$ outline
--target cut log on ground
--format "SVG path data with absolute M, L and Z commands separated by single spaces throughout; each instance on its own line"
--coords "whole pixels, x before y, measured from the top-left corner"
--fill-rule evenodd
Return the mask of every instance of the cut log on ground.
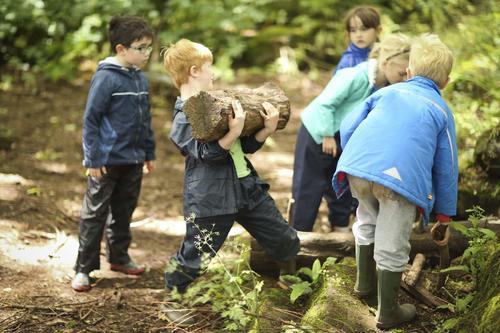
M 183 109 L 192 127 L 193 138 L 201 142 L 208 142 L 217 140 L 223 136 L 228 132 L 228 118 L 234 113 L 231 104 L 233 100 L 239 100 L 242 106 L 243 110 L 247 112 L 243 131 L 241 136 L 249 136 L 253 134 L 264 127 L 264 122 L 259 112 L 264 110 L 262 103 L 267 101 L 277 108 L 279 112 L 279 116 L 278 129 L 283 129 L 286 125 L 290 116 L 290 101 L 283 91 L 275 83 L 267 83 L 260 87 L 255 89 L 243 89 L 211 91 L 207 92 L 203 91 L 189 98 L 184 105 Z
M 299 232 L 299 237 L 301 241 L 301 248 L 297 258 L 298 267 L 305 266 L 310 267 L 316 258 L 325 259 L 328 257 L 337 257 L 354 256 L 354 238 L 352 234 L 333 232 L 329 233 Z M 412 247 L 410 256 L 414 257 L 417 253 L 439 255 L 439 251 L 437 246 L 431 238 L 428 226 L 423 234 L 412 233 L 410 241 Z M 266 254 L 256 241 L 252 240 L 252 248 L 250 260 L 251 266 L 255 271 L 264 273 L 267 272 L 272 273 L 276 272 L 276 264 Z M 461 255 L 468 246 L 468 241 L 466 237 L 451 227 L 451 235 L 449 244 L 450 258 L 455 258 Z M 485 220 L 480 223 L 480 227 L 489 229 L 495 232 L 500 238 L 500 220 Z M 467 227 L 471 226 L 470 222 L 466 221 L 458 222 Z

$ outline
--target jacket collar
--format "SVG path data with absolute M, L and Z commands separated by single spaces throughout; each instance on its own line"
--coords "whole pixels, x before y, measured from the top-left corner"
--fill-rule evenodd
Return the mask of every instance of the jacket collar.
M 355 45 L 352 43 L 350 43 L 347 49 L 349 51 L 355 55 L 355 56 L 366 59 L 368 56 L 371 50 L 372 49 L 368 47 L 366 48 L 360 48 Z
M 176 113 L 182 112 L 185 101 L 184 101 L 179 97 L 178 96 L 175 102 L 174 109 L 174 117 L 178 114 Z
M 119 62 L 116 57 L 110 56 L 99 62 L 99 69 L 106 68 L 111 68 L 120 69 L 128 72 L 131 71 L 138 71 L 141 69 L 137 67 L 129 68 L 128 68 L 124 66 L 120 63 Z
M 414 77 L 406 81 L 407 82 L 411 82 L 423 87 L 427 87 L 432 89 L 436 91 L 440 96 L 441 94 L 441 92 L 439 88 L 436 83 L 432 80 L 426 77 L 422 76 L 414 76 Z

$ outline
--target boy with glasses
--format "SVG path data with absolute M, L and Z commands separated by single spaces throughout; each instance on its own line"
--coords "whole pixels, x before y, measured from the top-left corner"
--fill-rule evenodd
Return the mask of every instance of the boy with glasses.
M 114 55 L 100 62 L 97 71 L 92 79 L 83 121 L 83 148 L 84 156 L 83 165 L 87 170 L 88 180 L 81 213 L 78 257 L 75 266 L 76 275 L 70 284 L 75 291 L 90 291 L 89 272 L 100 268 L 100 244 L 104 229 L 106 229 L 107 258 L 111 265 L 111 270 L 133 275 L 141 275 L 145 269 L 133 262 L 127 253 L 131 242 L 130 221 L 138 200 L 143 172 L 150 173 L 153 169 L 155 143 L 151 122 L 148 81 L 140 69 L 147 64 L 152 48 L 153 33 L 144 20 L 133 16 L 116 16 L 111 19 L 109 26 L 109 39 Z

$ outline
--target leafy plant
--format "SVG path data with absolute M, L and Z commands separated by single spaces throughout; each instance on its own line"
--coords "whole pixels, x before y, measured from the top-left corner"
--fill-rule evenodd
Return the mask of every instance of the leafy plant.
M 443 270 L 441 272 L 461 271 L 471 275 L 476 286 L 481 277 L 487 272 L 489 263 L 492 255 L 498 250 L 499 246 L 496 234 L 492 231 L 488 229 L 480 227 L 480 222 L 484 217 L 484 210 L 478 206 L 474 206 L 473 208 L 468 210 L 471 227 L 467 227 L 453 221 L 450 226 L 469 238 L 469 245 L 462 255 L 461 264 L 453 266 Z M 464 295 L 460 294 L 454 296 L 455 304 L 451 306 L 450 310 L 460 316 L 470 310 L 471 303 L 475 300 L 477 291 L 475 290 Z M 439 332 L 447 332 L 455 328 L 461 322 L 460 318 L 450 318 L 441 325 Z
M 246 258 L 251 248 L 238 239 L 225 243 L 225 247 L 236 253 L 238 257 L 229 268 L 211 246 L 213 237 L 217 234 L 212 230 L 200 230 L 200 235 L 195 242 L 196 248 L 201 251 L 208 248 L 210 252 L 204 252 L 202 265 L 207 274 L 193 282 L 183 295 L 176 292 L 172 294 L 174 299 L 190 307 L 210 304 L 213 311 L 219 314 L 223 321 L 225 331 L 243 331 L 253 320 L 258 312 L 260 301 L 260 296 L 264 282 L 259 279 L 259 275 L 251 269 Z M 186 219 L 186 223 L 192 223 L 197 228 L 199 227 L 194 222 L 194 214 Z M 216 260 L 211 260 L 212 256 Z
M 305 295 L 311 294 L 315 287 L 318 283 L 323 273 L 327 267 L 333 264 L 333 258 L 328 258 L 322 265 L 318 259 L 315 260 L 311 268 L 303 267 L 298 270 L 297 275 L 287 275 L 282 278 L 292 282 L 290 287 L 292 290 L 290 295 L 290 299 L 291 303 L 295 303 L 296 300 L 302 296 Z

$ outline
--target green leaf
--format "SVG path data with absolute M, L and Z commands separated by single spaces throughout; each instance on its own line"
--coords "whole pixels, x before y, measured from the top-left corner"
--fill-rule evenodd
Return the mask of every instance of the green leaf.
M 459 318 L 451 318 L 447 320 L 446 320 L 443 325 L 442 328 L 446 330 L 450 330 L 456 327 L 458 323 L 459 323 L 461 319 Z
M 311 293 L 313 291 L 310 287 L 310 283 L 305 281 L 298 284 L 296 284 L 292 285 L 292 291 L 290 297 L 291 302 L 294 303 L 300 296 Z
M 484 228 L 479 228 L 478 230 L 486 236 L 491 239 L 496 239 L 497 237 L 495 233 L 491 230 Z
M 312 278 L 313 282 L 316 282 L 318 279 L 319 275 L 320 275 L 322 270 L 320 261 L 318 260 L 320 259 L 316 259 L 313 264 L 312 269 Z
M 28 189 L 27 188 L 26 192 L 28 195 L 39 196 L 40 196 L 41 192 L 40 188 L 36 187 L 32 187 Z
M 443 269 L 440 270 L 441 273 L 457 271 L 462 271 L 468 273 L 470 272 L 469 267 L 465 265 L 455 265 L 457 266 L 453 266 Z
M 465 298 L 461 299 L 457 299 L 456 304 L 456 308 L 458 312 L 464 312 L 469 304 L 474 298 L 475 293 L 470 293 L 472 294 L 468 294 Z
M 307 267 L 303 267 L 299 269 L 298 273 L 302 273 L 306 275 L 312 279 L 313 279 L 313 273 L 311 269 Z
M 451 227 L 463 234 L 463 235 L 468 236 L 470 233 L 469 229 L 465 226 L 459 223 L 453 222 L 450 223 Z

